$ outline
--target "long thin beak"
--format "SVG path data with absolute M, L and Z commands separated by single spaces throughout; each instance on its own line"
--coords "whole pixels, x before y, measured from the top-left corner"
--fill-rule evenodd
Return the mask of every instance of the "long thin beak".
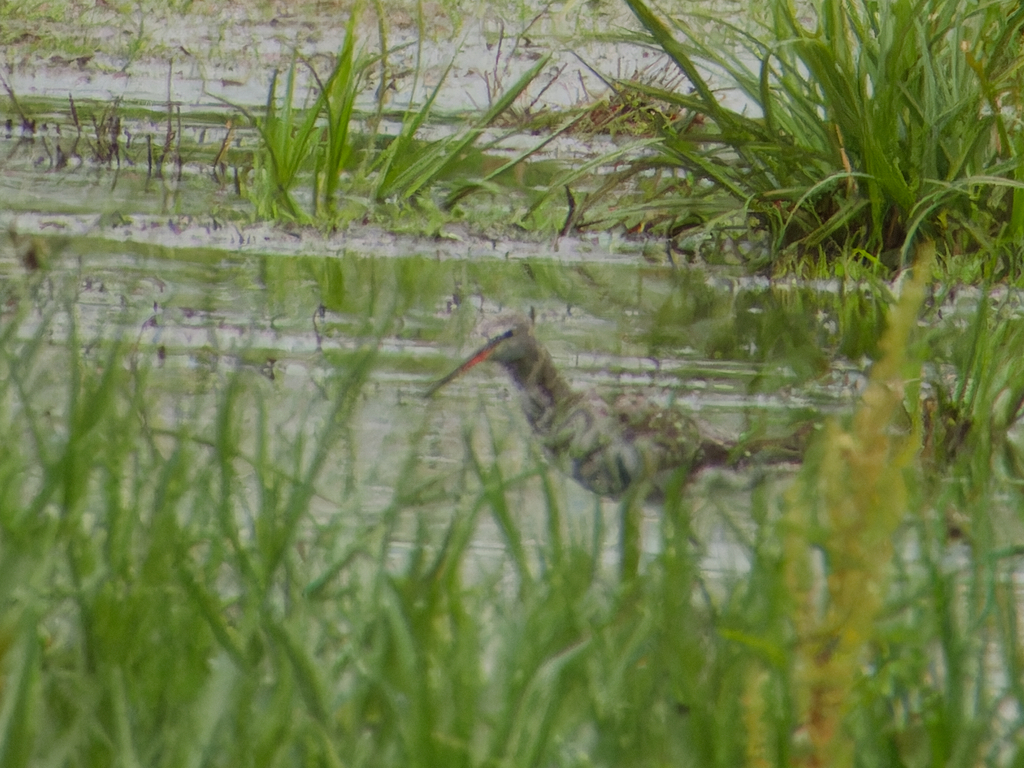
M 479 363 L 485 361 L 491 356 L 498 345 L 512 336 L 515 331 L 511 329 L 493 338 L 450 373 L 433 384 L 423 393 L 423 397 L 428 398 L 432 396 L 440 389 Z

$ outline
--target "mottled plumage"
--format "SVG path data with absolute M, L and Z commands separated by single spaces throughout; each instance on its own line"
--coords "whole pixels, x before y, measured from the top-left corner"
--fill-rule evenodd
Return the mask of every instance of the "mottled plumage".
M 679 470 L 690 474 L 708 466 L 736 466 L 749 458 L 752 446 L 741 446 L 676 410 L 656 407 L 645 401 L 619 398 L 613 406 L 592 392 L 575 392 L 559 373 L 548 351 L 535 338 L 531 321 L 519 315 L 510 322 L 510 328 L 487 343 L 458 368 L 428 390 L 427 396 L 485 359 L 500 363 L 508 372 L 520 392 L 524 413 L 549 456 L 579 483 L 596 494 L 613 498 L 621 497 L 635 481 L 652 480 L 652 493 L 658 493 L 658 481 Z M 790 459 L 799 455 L 785 447 Z

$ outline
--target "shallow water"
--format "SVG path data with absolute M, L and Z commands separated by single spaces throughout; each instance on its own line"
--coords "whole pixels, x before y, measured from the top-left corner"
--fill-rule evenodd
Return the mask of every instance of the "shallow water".
M 103 360 L 101 339 L 129 345 L 134 363 L 149 370 L 146 386 L 163 401 L 167 430 L 184 420 L 213 420 L 211 381 L 241 370 L 278 420 L 284 433 L 312 432 L 330 409 L 324 385 L 345 372 L 355 352 L 369 343 L 379 350 L 338 462 L 325 471 L 316 515 L 374 519 L 392 504 L 414 459 L 417 483 L 438 482 L 464 495 L 467 441 L 484 461 L 497 460 L 508 480 L 509 504 L 521 521 L 526 546 L 544 539 L 547 504 L 537 473 L 545 468 L 509 382 L 497 368 L 481 367 L 425 401 L 422 391 L 482 340 L 474 330 L 478 323 L 508 309 L 536 312 L 537 331 L 574 387 L 608 393 L 637 393 L 737 432 L 754 422 L 784 427 L 790 421 L 851 407 L 862 369 L 836 352 L 872 331 L 878 306 L 864 302 L 864 328 L 850 328 L 850 301 L 814 287 L 775 286 L 718 272 L 650 266 L 624 249 L 604 249 L 599 241 L 539 245 L 465 240 L 452 246 L 360 230 L 327 237 L 260 225 L 222 224 L 207 216 L 132 215 L 111 224 L 95 213 L 20 212 L 0 214 L 0 226 L 18 233 L 5 239 L 0 256 L 0 276 L 10 285 L 34 285 L 6 307 L 10 318 L 31 301 L 39 314 L 24 321 L 18 332 L 26 340 L 55 312 L 46 330 L 50 344 L 61 345 L 71 328 L 59 315 L 68 296 L 85 360 Z M 688 489 L 687 503 L 706 546 L 707 573 L 743 573 L 746 549 L 734 539 L 749 517 L 750 490 L 766 480 L 761 473 L 708 472 Z M 609 565 L 618 559 L 618 505 L 592 495 L 551 470 L 571 537 L 582 543 L 600 535 Z M 482 520 L 470 558 L 485 572 L 505 541 L 494 521 Z M 644 549 L 651 556 L 660 549 L 658 508 L 646 509 Z M 400 560 L 420 523 L 410 517 L 400 521 L 393 555 Z M 442 529 L 451 516 L 451 503 L 434 501 L 421 508 Z M 42 269 L 29 271 L 17 255 L 30 245 L 41 255 Z M 37 196 L 62 191 L 53 174 L 44 174 Z M 161 193 L 154 190 L 131 198 L 143 210 Z M 783 469 L 768 480 L 783 486 L 792 471 Z
M 272 70 L 288 66 L 294 44 L 323 69 L 342 41 L 343 27 L 332 18 L 274 19 L 225 19 L 221 28 L 172 23 L 152 31 L 154 41 L 183 46 L 167 59 L 141 56 L 118 69 L 102 51 L 88 62 L 25 60 L 8 75 L 8 82 L 36 123 L 30 131 L 10 103 L 0 118 L 0 181 L 0 228 L 13 234 L 0 243 L 0 278 L 38 284 L 18 300 L 40 303 L 40 319 L 72 294 L 75 331 L 95 357 L 99 339 L 129 343 L 138 365 L 152 367 L 148 385 L 168 396 L 167 421 L 211 407 L 183 408 L 180 401 L 205 397 L 211 377 L 239 370 L 265 378 L 262 394 L 277 414 L 294 414 L 294 432 L 309 428 L 328 411 L 324 383 L 343 373 L 359 349 L 370 344 L 379 350 L 351 430 L 348 459 L 326 475 L 320 513 L 378 514 L 392 502 L 413 453 L 421 471 L 445 477 L 463 474 L 468 444 L 486 458 L 496 451 L 506 477 L 525 476 L 511 485 L 515 507 L 542 535 L 545 504 L 536 474 L 544 466 L 507 381 L 499 371 L 478 369 L 425 402 L 421 391 L 481 340 L 473 331 L 480 322 L 508 309 L 536 312 L 539 335 L 574 386 L 609 394 L 635 393 L 692 413 L 736 434 L 753 425 L 784 429 L 791 422 L 851 408 L 885 317 L 885 304 L 871 292 L 835 284 L 774 284 L 728 269 L 683 268 L 645 261 L 644 244 L 616 231 L 559 239 L 493 239 L 452 224 L 436 239 L 392 234 L 368 225 L 333 233 L 250 222 L 251 207 L 239 197 L 233 171 L 257 142 L 238 111 L 264 104 Z M 467 23 L 458 56 L 438 96 L 437 115 L 458 115 L 488 103 L 488 87 L 513 82 L 539 55 L 484 18 Z M 596 43 L 557 54 L 528 97 L 534 110 L 578 105 L 603 91 L 592 68 L 619 77 L 664 70 L 664 59 L 637 45 Z M 438 81 L 452 49 L 444 37 L 424 44 L 394 51 L 394 109 L 415 101 Z M 709 473 L 687 490 L 695 521 L 729 515 L 743 521 L 759 473 Z M 571 525 L 585 538 L 599 509 L 610 558 L 614 558 L 618 508 L 557 477 Z M 96 123 L 116 98 L 121 123 L 116 157 L 103 159 Z M 710 568 L 743 568 L 720 525 L 707 532 Z M 592 156 L 603 148 L 566 135 L 546 149 L 542 162 Z M 222 172 L 211 167 L 233 118 L 232 159 Z M 646 524 L 646 551 L 658 551 L 656 508 Z M 47 330 L 54 344 L 72 329 L 58 321 Z M 391 36 L 391 47 L 415 40 L 410 27 Z M 483 552 L 501 542 L 494 531 L 478 542 Z M 43 263 L 37 274 L 23 263 L 29 250 Z M 371 76 L 360 107 L 373 109 Z M 543 18 L 544 34 L 557 34 L 557 19 Z M 300 93 L 310 75 L 300 66 Z M 23 338 L 39 326 L 24 322 Z M 452 130 L 448 119 L 431 129 Z

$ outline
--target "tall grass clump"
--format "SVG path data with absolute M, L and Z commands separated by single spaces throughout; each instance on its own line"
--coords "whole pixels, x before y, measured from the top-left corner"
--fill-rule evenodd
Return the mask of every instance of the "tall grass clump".
M 255 153 L 252 181 L 248 193 L 260 218 L 283 219 L 331 227 L 356 216 L 368 215 L 388 203 L 404 204 L 424 196 L 428 189 L 459 176 L 458 163 L 495 121 L 510 108 L 544 68 L 550 58 L 540 58 L 481 115 L 470 120 L 470 125 L 442 139 L 427 141 L 417 136 L 429 119 L 444 76 L 421 104 L 403 110 L 397 136 L 367 135 L 380 129 L 387 88 L 378 88 L 376 116 L 365 121 L 364 133 L 358 133 L 356 98 L 362 93 L 368 69 L 388 56 L 382 25 L 380 55 L 359 54 L 357 37 L 358 5 L 346 26 L 346 36 L 329 76 L 323 80 L 307 62 L 316 86 L 316 95 L 308 97 L 306 106 L 297 105 L 296 78 L 299 59 L 297 53 L 288 72 L 284 94 L 278 94 L 278 73 L 273 76 L 263 116 L 245 113 L 260 135 L 260 143 Z M 480 180 L 462 180 L 448 196 L 457 200 L 482 186 Z M 296 186 L 305 178 L 312 180 L 308 205 L 299 205 L 294 196 Z M 415 92 L 420 78 L 418 57 L 411 91 Z M 532 150 L 518 157 L 517 162 L 530 155 Z
M 341 175 L 348 168 L 354 149 L 351 127 L 355 100 L 361 89 L 362 76 L 373 60 L 356 57 L 355 33 L 360 10 L 357 4 L 350 16 L 344 41 L 328 78 L 323 82 L 309 66 L 317 86 L 317 94 L 312 104 L 302 108 L 296 104 L 295 83 L 299 58 L 296 53 L 288 70 L 284 94 L 278 95 L 278 71 L 273 73 L 264 114 L 260 117 L 246 112 L 247 117 L 259 133 L 260 145 L 254 156 L 253 178 L 248 192 L 259 218 L 291 220 L 309 224 L 322 209 L 328 216 L 335 210 Z M 312 212 L 299 205 L 294 198 L 295 187 L 304 176 L 311 178 Z
M 318 82 L 321 109 L 326 122 L 323 138 L 323 144 L 316 158 L 316 184 L 323 190 L 314 190 L 314 204 L 319 204 L 321 197 L 328 216 L 335 211 L 341 176 L 348 168 L 353 152 L 352 121 L 356 98 L 359 92 L 361 74 L 373 61 L 355 61 L 355 31 L 359 16 L 358 4 L 352 11 L 346 30 L 345 39 L 334 68 L 326 83 Z
M 928 378 L 932 395 L 926 402 L 924 417 L 926 458 L 936 469 L 953 467 L 951 474 L 956 481 L 947 483 L 947 489 L 957 497 L 952 506 L 961 507 L 995 471 L 999 477 L 1018 477 L 1024 466 L 1015 432 L 1024 408 L 1024 362 L 1018 352 L 1024 343 L 1024 324 L 1011 293 L 999 299 L 991 298 L 991 286 L 984 286 L 975 306 L 961 314 L 962 332 L 955 334 L 933 332 L 931 355 L 959 372 L 953 385 L 943 381 L 942 366 L 936 366 Z
M 294 60 L 288 73 L 283 101 L 279 104 L 277 89 L 278 73 L 273 74 L 263 119 L 253 119 L 261 138 L 261 149 L 255 155 L 250 197 L 255 203 L 257 216 L 264 218 L 286 218 L 297 221 L 308 221 L 308 217 L 294 199 L 294 189 L 318 139 L 317 125 L 318 111 L 314 109 L 300 111 L 293 106 L 296 70 Z
M 661 150 L 652 164 L 683 169 L 693 178 L 692 199 L 666 194 L 650 205 L 664 215 L 684 220 L 690 207 L 699 212 L 710 194 L 749 216 L 771 235 L 771 257 L 822 254 L 831 258 L 854 248 L 892 268 L 906 265 L 917 236 L 937 241 L 940 257 L 1008 252 L 1016 259 L 1024 212 L 1021 207 L 1020 51 L 1024 13 L 1019 6 L 996 3 L 979 5 L 958 0 L 888 0 L 882 3 L 815 0 L 800 13 L 791 3 L 772 0 L 763 11 L 753 8 L 747 25 L 695 12 L 674 15 L 667 25 L 643 0 L 626 0 L 653 43 L 659 45 L 686 76 L 691 92 L 632 84 L 637 88 L 682 110 L 685 116 L 663 130 Z M 730 108 L 722 96 L 723 89 L 737 93 L 749 106 Z

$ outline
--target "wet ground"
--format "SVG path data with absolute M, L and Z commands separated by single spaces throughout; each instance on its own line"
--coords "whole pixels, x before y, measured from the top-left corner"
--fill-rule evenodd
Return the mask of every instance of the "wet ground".
M 160 4 L 125 14 L 103 4 L 85 9 L 72 25 L 56 12 L 52 21 L 29 16 L 9 19 L 4 33 L 8 66 L 3 74 L 18 97 L 60 100 L 72 92 L 76 99 L 108 102 L 119 98 L 131 103 L 179 104 L 186 113 L 224 108 L 224 102 L 249 107 L 263 106 L 272 71 L 288 67 L 296 50 L 317 69 L 327 68 L 343 43 L 350 5 L 330 2 L 194 4 L 185 12 Z M 397 109 L 421 102 L 439 82 L 438 113 L 457 116 L 481 109 L 544 54 L 554 54 L 550 65 L 522 106 L 535 110 L 585 104 L 607 92 L 607 80 L 643 74 L 652 80 L 667 68 L 665 59 L 647 47 L 614 41 L 637 28 L 624 3 L 568 3 L 557 10 L 546 4 L 511 6 L 501 9 L 423 3 L 421 16 L 417 6 L 388 6 L 384 42 L 388 52 L 385 79 L 388 106 Z M 381 49 L 380 29 L 372 8 L 363 11 L 356 33 L 363 52 L 371 56 Z M 381 74 L 371 67 L 360 107 L 372 109 Z M 313 81 L 304 67 L 298 74 L 303 87 Z

